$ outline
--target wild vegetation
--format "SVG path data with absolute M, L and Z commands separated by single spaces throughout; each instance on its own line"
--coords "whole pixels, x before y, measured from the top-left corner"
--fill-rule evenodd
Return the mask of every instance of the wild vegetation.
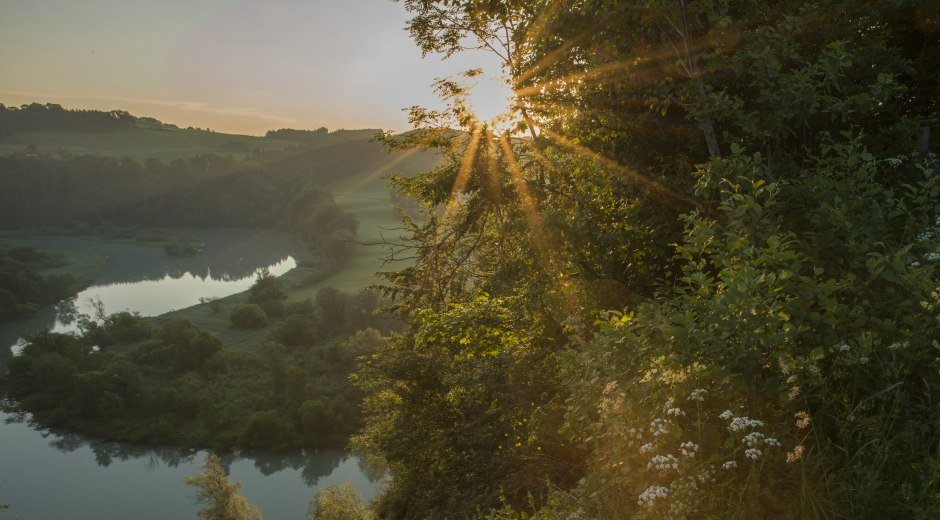
M 360 392 L 347 381 L 355 357 L 374 348 L 395 323 L 372 316 L 381 300 L 371 291 L 348 295 L 320 283 L 357 258 L 357 218 L 337 205 L 326 188 L 337 183 L 382 182 L 371 178 L 389 159 L 380 145 L 367 142 L 375 131 L 321 131 L 294 150 L 254 155 L 250 161 L 217 154 L 195 154 L 166 163 L 151 157 L 141 163 L 127 158 L 84 155 L 47 156 L 16 154 L 0 157 L 4 228 L 30 228 L 69 234 L 101 233 L 109 239 L 130 240 L 161 246 L 168 256 L 188 256 L 202 247 L 197 240 L 159 230 L 168 227 L 246 226 L 290 231 L 308 247 L 299 267 L 283 281 L 263 272 L 246 296 L 232 295 L 237 304 L 206 297 L 204 304 L 218 319 L 197 326 L 187 320 L 194 313 L 181 310 L 171 318 L 144 319 L 128 312 L 83 319 L 79 336 L 41 334 L 29 339 L 23 353 L 9 363 L 8 394 L 41 425 L 65 427 L 105 438 L 155 445 L 286 450 L 302 447 L 341 447 L 361 423 Z M 79 114 L 48 106 L 42 110 L 25 107 L 14 112 L 28 122 L 32 112 L 72 119 Z M 388 188 L 383 186 L 383 202 L 388 205 Z M 369 282 L 358 275 L 357 289 Z M 60 377 L 47 378 L 50 370 Z
M 411 109 L 416 132 L 386 141 L 390 147 L 440 147 L 448 164 L 395 184 L 424 205 L 423 215 L 405 220 L 410 232 L 399 253 L 417 258 L 412 267 L 385 275 L 407 329 L 362 363 L 355 379 L 365 393 L 366 426 L 353 442 L 359 452 L 391 470 L 390 485 L 373 507 L 382 518 L 932 518 L 940 514 L 940 409 L 935 405 L 940 387 L 940 166 L 935 155 L 940 85 L 940 15 L 934 2 L 817 2 L 407 1 L 412 36 L 423 51 L 450 55 L 478 46 L 499 55 L 517 96 L 511 119 L 480 122 L 460 81 L 444 79 L 436 85 L 448 104 L 446 111 Z
M 263 275 L 242 303 L 216 311 L 236 327 L 271 332 L 258 350 L 229 349 L 212 334 L 182 320 L 155 327 L 133 315 L 114 315 L 100 324 L 86 323 L 84 336 L 38 335 L 10 363 L 10 394 L 41 421 L 128 440 L 230 448 L 340 445 L 354 429 L 353 450 L 389 473 L 388 486 L 368 510 L 350 487 L 326 489 L 313 498 L 311 513 L 317 518 L 937 518 L 940 514 L 940 166 L 936 154 L 940 104 L 940 6 L 927 0 L 709 1 L 402 0 L 412 15 L 408 28 L 421 51 L 449 56 L 481 48 L 500 58 L 516 97 L 504 118 L 479 120 L 462 79 L 444 79 L 435 84 L 447 108 L 410 110 L 415 131 L 382 139 L 391 151 L 437 149 L 424 174 L 394 177 L 397 196 L 409 201 L 400 238 L 386 237 L 393 257 L 412 260 L 406 267 L 384 273 L 384 290 L 404 326 L 397 334 L 373 321 L 378 296 L 320 289 L 315 300 L 291 299 L 277 280 Z M 288 227 L 343 261 L 352 223 L 310 179 L 342 184 L 344 168 L 382 171 L 390 163 L 355 141 L 312 147 L 324 132 L 281 129 L 268 137 L 309 146 L 243 161 L 210 154 L 171 165 L 84 156 L 54 163 L 26 155 L 0 159 L 0 172 L 41 172 L 8 179 L 43 195 L 46 224 L 75 219 L 235 221 Z M 229 516 L 257 516 L 212 460 L 191 482 L 204 489 L 211 474 L 223 492 L 208 505 L 237 509 Z M 102 190 L 106 203 L 93 207 L 90 188 L 119 187 L 158 195 L 128 201 Z M 56 203 L 60 183 L 80 194 L 74 206 Z M 162 197 L 163 181 L 188 191 Z M 69 172 L 81 160 L 81 182 Z M 0 202 L 20 203 L 15 193 Z
M 42 306 L 52 304 L 71 295 L 78 287 L 78 280 L 68 275 L 44 275 L 39 271 L 61 265 L 62 259 L 31 246 L 13 245 L 0 241 L 0 321 L 33 316 Z
M 347 380 L 357 357 L 369 353 L 384 342 L 383 335 L 395 324 L 373 315 L 381 301 L 375 293 L 363 292 L 352 297 L 327 288 L 321 289 L 316 299 L 287 304 L 277 278 L 262 275 L 249 293 L 251 304 L 237 306 L 232 313 L 233 327 L 253 327 L 270 324 L 269 340 L 255 349 L 228 349 L 218 337 L 186 320 L 173 319 L 156 326 L 142 317 L 123 311 L 98 321 L 89 316 L 82 319 L 82 335 L 43 333 L 30 338 L 21 354 L 7 361 L 9 393 L 41 426 L 63 427 L 104 438 L 154 445 L 172 445 L 190 448 L 290 450 L 300 448 L 344 447 L 349 435 L 361 425 L 360 391 Z M 250 310 L 249 318 L 239 317 L 244 307 Z

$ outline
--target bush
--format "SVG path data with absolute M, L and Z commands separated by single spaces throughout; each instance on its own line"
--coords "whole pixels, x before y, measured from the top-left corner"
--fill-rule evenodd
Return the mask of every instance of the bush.
M 309 520 L 370 520 L 376 517 L 366 506 L 359 490 L 352 483 L 348 482 L 340 486 L 329 486 L 318 491 L 310 501 L 308 516 Z
M 270 301 L 265 301 L 259 304 L 264 311 L 267 316 L 273 318 L 278 318 L 284 316 L 285 312 L 285 305 L 283 301 L 279 300 L 268 300 Z
M 288 317 L 275 332 L 275 336 L 277 340 L 287 346 L 296 346 L 313 343 L 316 339 L 316 335 L 314 327 L 309 317 L 294 314 Z
M 253 304 L 241 304 L 234 308 L 230 316 L 230 320 L 234 328 L 248 329 L 264 327 L 268 324 L 267 316 L 264 311 L 259 305 Z
M 250 303 L 259 304 L 270 301 L 276 301 L 285 300 L 287 296 L 282 287 L 281 281 L 276 277 L 270 274 L 267 269 L 263 269 L 258 273 L 258 277 L 254 285 L 249 289 L 248 299 Z
M 141 317 L 138 313 L 121 312 L 110 315 L 104 322 L 103 327 L 111 339 L 116 342 L 130 342 L 139 341 L 150 337 L 153 332 L 148 322 Z

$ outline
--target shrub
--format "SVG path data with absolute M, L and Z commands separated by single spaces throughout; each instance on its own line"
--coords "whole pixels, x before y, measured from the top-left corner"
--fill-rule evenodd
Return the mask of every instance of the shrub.
M 310 318 L 302 315 L 295 314 L 288 317 L 280 326 L 275 333 L 276 340 L 287 346 L 297 346 L 314 342 L 316 338 L 315 330 Z
M 268 321 L 267 316 L 262 308 L 256 304 L 240 304 L 234 308 L 230 316 L 230 320 L 234 328 L 240 328 L 244 329 L 259 328 L 267 325 Z

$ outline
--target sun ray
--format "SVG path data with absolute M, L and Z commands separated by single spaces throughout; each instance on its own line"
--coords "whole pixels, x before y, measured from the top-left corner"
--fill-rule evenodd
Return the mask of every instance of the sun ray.
M 518 74 L 514 79 L 517 85 L 522 85 L 533 77 L 542 72 L 554 64 L 558 63 L 563 54 L 569 51 L 582 40 L 585 36 L 580 36 L 571 40 L 567 40 L 559 47 L 551 51 L 534 64 Z
M 679 211 L 687 211 L 698 207 L 698 203 L 689 196 L 676 191 L 665 185 L 617 162 L 587 147 L 562 136 L 546 128 L 542 128 L 542 133 L 556 143 L 576 153 L 628 178 L 648 190 L 650 195 L 659 202 Z
M 335 191 L 333 195 L 342 196 L 355 195 L 362 187 L 380 177 L 381 175 L 390 173 L 393 168 L 413 156 L 418 152 L 418 148 L 413 148 L 392 154 L 388 154 L 386 161 L 353 184 L 342 191 Z
M 565 6 L 565 2 L 560 0 L 550 0 L 547 6 L 540 11 L 527 29 L 522 41 L 522 47 L 534 45 L 541 41 L 548 28 L 549 22 L 554 19 Z
M 462 159 L 457 175 L 452 186 L 451 193 L 445 208 L 443 216 L 444 221 L 448 220 L 458 208 L 460 204 L 458 198 L 460 193 L 465 189 L 476 157 L 483 128 L 481 125 L 475 125 L 473 129 Z
M 662 74 L 661 68 L 675 66 L 670 60 L 675 58 L 673 48 L 665 47 L 652 52 L 648 50 L 630 59 L 620 60 L 596 66 L 586 70 L 574 72 L 549 80 L 544 83 L 526 86 L 519 88 L 515 91 L 516 96 L 520 98 L 531 97 L 543 92 L 564 88 L 586 81 L 601 79 L 626 71 L 642 74 L 646 77 L 656 73 Z M 547 66 L 542 64 L 543 60 L 524 72 L 526 80 L 530 79 Z M 523 83 L 517 79 L 516 84 Z
M 491 197 L 495 199 L 497 203 L 501 202 L 503 197 L 501 181 L 499 177 L 499 166 L 497 162 L 497 149 L 493 134 L 489 129 L 485 129 L 484 133 L 486 140 L 486 144 L 487 166 L 489 171 L 487 177 L 488 178 L 487 185 L 491 192 Z
M 530 232 L 528 238 L 540 265 L 557 285 L 559 292 L 564 298 L 570 312 L 574 312 L 578 308 L 577 299 L 577 294 L 568 277 L 561 267 L 557 252 L 551 246 L 541 216 L 538 212 L 535 201 L 509 140 L 505 135 L 500 135 L 498 139 L 510 176 L 518 191 L 520 200 L 525 217 L 528 222 Z

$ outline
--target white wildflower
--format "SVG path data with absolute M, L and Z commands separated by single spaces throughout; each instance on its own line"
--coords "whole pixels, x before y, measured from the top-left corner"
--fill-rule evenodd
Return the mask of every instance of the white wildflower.
M 760 444 L 760 443 L 764 437 L 762 433 L 754 431 L 748 434 L 742 439 L 742 443 L 746 443 L 750 447 L 754 447 Z
M 756 428 L 761 427 L 765 424 L 762 421 L 741 416 L 743 417 L 734 417 L 729 426 L 730 431 L 742 431 L 751 428 Z
M 638 503 L 640 505 L 652 505 L 653 501 L 657 499 L 666 497 L 669 493 L 669 489 L 662 486 L 650 486 L 639 496 Z
M 912 268 L 913 267 L 920 267 L 920 262 L 916 261 L 915 261 L 910 264 Z
M 861 364 L 866 364 L 869 362 L 869 358 L 866 356 L 862 356 L 859 360 Z
M 769 446 L 774 446 L 778 447 L 781 445 L 779 441 L 777 439 L 768 437 L 764 439 L 763 443 Z
M 841 352 L 847 352 L 851 350 L 851 347 L 847 344 L 841 344 L 840 346 L 839 344 L 838 350 Z
M 722 464 L 723 469 L 728 470 L 737 467 L 737 462 L 733 460 L 729 460 Z
M 689 399 L 692 400 L 702 402 L 705 400 L 705 394 L 708 392 L 704 389 L 695 389 L 690 395 Z
M 762 454 L 761 450 L 760 450 L 756 448 L 750 448 L 745 451 L 745 456 L 753 460 L 757 460 Z
M 667 433 L 666 423 L 663 419 L 657 418 L 652 421 L 650 429 L 654 436 L 659 436 Z
M 697 455 L 699 448 L 695 443 L 690 441 L 680 445 L 683 456 L 691 458 Z
M 733 413 L 729 410 L 726 410 L 720 414 L 719 417 L 726 420 L 733 417 Z
M 675 456 L 669 454 L 665 455 L 657 455 L 652 458 L 647 465 L 647 469 L 654 469 L 658 471 L 665 471 L 671 469 L 678 469 L 678 461 Z
M 929 262 L 933 262 L 940 261 L 940 253 L 935 252 L 931 252 L 924 255 L 924 259 Z
M 898 167 L 903 161 L 902 159 L 894 157 L 890 157 L 892 158 L 886 158 L 885 160 L 890 166 L 894 167 Z
M 651 452 L 653 449 L 653 444 L 651 443 L 646 443 L 639 448 L 639 452 L 643 454 Z
M 683 416 L 686 414 L 682 410 L 676 407 L 675 407 L 664 410 L 667 415 L 679 416 Z

